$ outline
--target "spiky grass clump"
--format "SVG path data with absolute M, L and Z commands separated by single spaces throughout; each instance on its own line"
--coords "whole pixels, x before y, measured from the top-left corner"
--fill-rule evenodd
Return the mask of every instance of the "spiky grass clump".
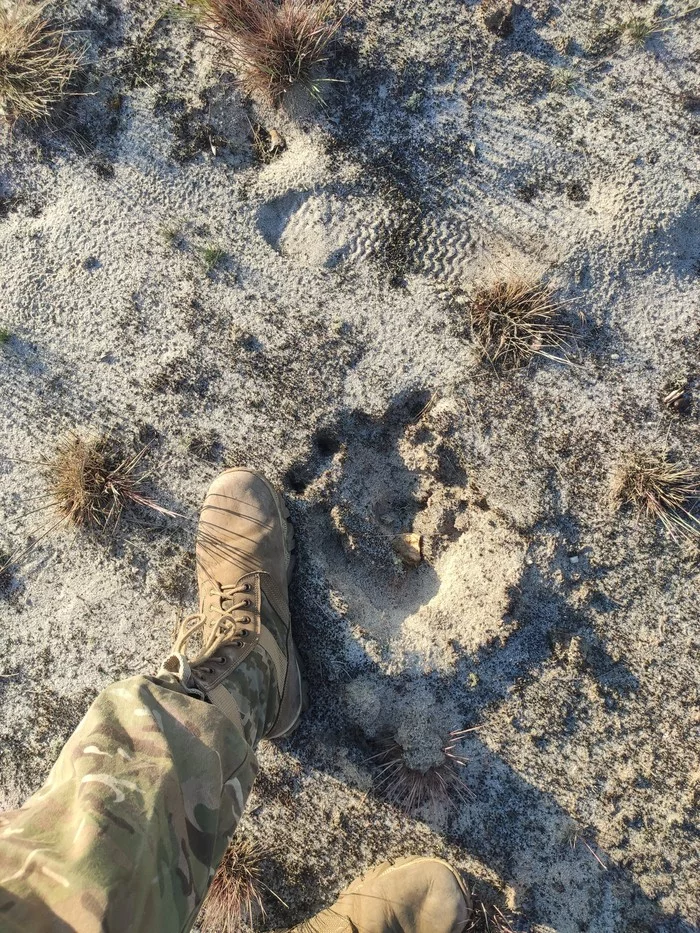
M 256 914 L 265 914 L 262 898 L 263 891 L 266 887 L 262 880 L 262 864 L 267 852 L 262 846 L 243 837 L 234 837 L 215 875 L 203 906 L 203 930 L 207 933 L 240 933 L 245 921 L 251 928 Z
M 688 465 L 670 460 L 667 450 L 649 453 L 638 451 L 632 452 L 619 464 L 612 478 L 611 490 L 613 502 L 618 508 L 626 504 L 633 506 L 641 516 L 654 521 L 659 520 L 674 540 L 681 538 L 696 544 L 700 539 L 700 517 L 693 513 L 700 500 L 700 473 Z
M 204 28 L 221 46 L 224 56 L 236 69 L 241 84 L 248 93 L 258 95 L 276 105 L 280 104 L 290 89 L 296 86 L 304 87 L 315 99 L 322 99 L 322 88 L 330 79 L 320 73 L 328 58 L 329 46 L 344 17 L 335 14 L 332 0 L 189 0 L 198 13 Z
M 67 45 L 65 30 L 51 27 L 42 16 L 46 3 L 32 4 L 24 0 L 0 0 L 0 113 L 13 122 L 19 119 L 35 121 L 47 116 L 64 95 L 73 74 L 81 62 L 83 52 Z
M 116 526 L 126 506 L 132 504 L 144 506 L 169 515 L 175 514 L 158 505 L 142 493 L 142 485 L 146 477 L 141 466 L 147 447 L 132 455 L 125 454 L 110 436 L 104 436 L 87 438 L 77 433 L 71 433 L 59 443 L 54 457 L 43 465 L 44 473 L 55 510 L 63 521 L 76 527 L 91 530 L 101 530 Z
M 643 46 L 651 38 L 657 35 L 668 31 L 676 22 L 700 11 L 700 5 L 693 5 L 678 13 L 663 17 L 656 15 L 649 16 L 635 15 L 620 23 L 619 28 L 629 39 L 634 45 Z
M 211 272 L 221 265 L 227 257 L 226 251 L 217 245 L 211 244 L 204 247 L 201 252 L 202 260 L 207 272 Z
M 621 25 L 621 29 L 628 37 L 633 44 L 642 45 L 657 31 L 657 27 L 653 18 L 636 15 L 625 21 Z
M 429 804 L 434 808 L 440 806 L 454 806 L 459 802 L 464 802 L 473 798 L 472 792 L 460 777 L 459 770 L 466 765 L 467 759 L 457 754 L 455 748 L 469 730 L 451 733 L 447 744 L 443 749 L 444 762 L 425 769 L 414 768 L 407 762 L 404 749 L 395 739 L 390 737 L 380 740 L 380 751 L 369 759 L 377 768 L 374 787 L 378 794 L 410 814 Z
M 497 282 L 476 292 L 470 303 L 470 316 L 472 333 L 479 345 L 483 356 L 497 371 L 510 371 L 526 366 L 536 355 L 562 362 L 569 362 L 568 354 L 572 341 L 571 328 L 561 319 L 562 303 L 557 301 L 552 290 L 543 285 L 515 279 Z
M 72 432 L 58 443 L 53 456 L 36 460 L 17 461 L 39 469 L 43 479 L 44 491 L 26 501 L 40 502 L 16 520 L 38 515 L 42 518 L 29 532 L 26 546 L 12 553 L 0 566 L 0 574 L 12 565 L 20 566 L 53 531 L 67 526 L 91 532 L 114 531 L 125 509 L 130 505 L 140 506 L 174 518 L 183 517 L 161 506 L 143 493 L 143 484 L 148 475 L 141 466 L 149 447 L 144 447 L 134 455 L 127 455 L 111 435 L 85 437 L 77 432 Z M 12 461 L 12 457 L 0 457 Z

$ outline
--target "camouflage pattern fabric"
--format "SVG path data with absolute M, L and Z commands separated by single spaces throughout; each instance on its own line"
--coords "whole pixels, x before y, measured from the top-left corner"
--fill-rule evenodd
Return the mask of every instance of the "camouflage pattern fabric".
M 241 709 L 245 735 L 213 705 L 189 694 L 175 677 L 135 677 L 113 685 L 100 694 L 61 753 L 44 786 L 17 811 L 0 814 L 0 933 L 178 933 L 190 930 L 215 871 L 241 815 L 257 771 L 254 745 L 274 711 L 269 702 L 271 672 L 258 658 L 232 674 L 230 687 Z

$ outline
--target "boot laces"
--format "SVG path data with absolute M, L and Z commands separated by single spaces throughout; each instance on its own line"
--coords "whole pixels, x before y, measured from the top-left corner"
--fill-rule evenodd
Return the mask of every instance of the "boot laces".
M 247 637 L 249 630 L 245 626 L 252 623 L 252 617 L 236 618 L 232 615 L 243 610 L 255 611 L 249 598 L 237 599 L 235 598 L 251 591 L 250 583 L 220 584 L 210 580 L 209 593 L 202 598 L 201 611 L 185 618 L 180 626 L 173 645 L 173 651 L 186 656 L 191 666 L 198 666 L 211 658 L 223 664 L 224 659 L 214 657 L 221 647 L 231 644 L 237 647 L 242 647 L 243 643 L 242 639 Z M 201 643 L 191 656 L 187 654 L 188 643 L 197 636 L 201 639 Z M 211 672 L 211 667 L 202 669 Z

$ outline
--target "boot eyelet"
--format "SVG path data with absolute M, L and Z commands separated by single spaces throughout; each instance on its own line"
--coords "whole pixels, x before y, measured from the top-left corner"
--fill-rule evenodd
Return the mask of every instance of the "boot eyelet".
M 245 638 L 247 638 L 248 634 L 248 631 L 244 629 L 242 630 L 241 631 L 241 635 Z
M 243 642 L 239 640 L 239 641 L 234 642 L 234 647 L 238 648 L 242 648 L 243 646 Z
M 221 664 L 225 664 L 226 662 L 226 658 L 224 657 L 219 657 L 214 659 L 216 663 Z
M 245 622 L 246 624 L 250 624 L 252 623 L 252 619 L 249 617 L 245 617 Z
M 244 592 L 248 592 L 251 590 L 251 586 L 249 583 L 245 583 L 244 586 Z
M 243 604 L 246 607 L 250 607 L 251 605 L 251 601 L 249 600 L 245 600 Z

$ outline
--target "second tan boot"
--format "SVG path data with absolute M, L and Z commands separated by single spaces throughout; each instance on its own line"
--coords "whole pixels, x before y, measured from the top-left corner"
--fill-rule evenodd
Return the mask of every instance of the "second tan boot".
M 471 897 L 461 877 L 448 863 L 438 858 L 414 856 L 384 863 L 372 869 L 342 892 L 334 905 L 294 928 L 290 933 L 464 933 L 471 915 Z

